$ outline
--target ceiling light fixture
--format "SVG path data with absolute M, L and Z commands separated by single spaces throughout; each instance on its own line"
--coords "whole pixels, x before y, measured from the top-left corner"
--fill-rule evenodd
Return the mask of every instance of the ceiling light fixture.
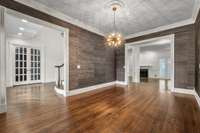
M 120 9 L 122 7 L 122 3 L 121 5 L 120 1 L 119 1 L 115 0 L 117 1 L 112 1 L 110 4 L 110 6 L 114 14 L 113 29 L 115 30 L 107 36 L 106 39 L 106 44 L 112 47 L 117 47 L 121 46 L 124 42 L 124 40 L 121 33 L 117 32 L 116 21 L 116 11 Z
M 25 23 L 29 22 L 28 21 L 24 19 L 20 20 Z
M 25 29 L 23 27 L 19 27 L 19 30 L 24 31 Z

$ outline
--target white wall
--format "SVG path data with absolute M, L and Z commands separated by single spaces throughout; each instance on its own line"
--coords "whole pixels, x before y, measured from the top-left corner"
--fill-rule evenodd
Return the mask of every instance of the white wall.
M 45 66 L 44 72 L 45 74 L 45 82 L 52 82 L 56 81 L 56 77 L 57 75 L 56 70 L 54 66 L 57 65 L 63 64 L 64 62 L 64 37 L 61 36 L 61 32 L 54 30 L 53 30 L 49 28 L 46 28 L 41 31 L 39 36 L 37 36 L 34 40 L 33 38 L 33 43 L 36 44 L 40 45 L 43 44 L 44 51 L 43 52 L 45 60 L 44 64 Z M 64 75 L 61 75 L 62 79 L 64 78 Z M 60 73 L 63 74 L 63 72 Z
M 12 44 L 27 46 L 35 47 L 39 47 L 41 48 L 41 52 L 43 57 L 41 59 L 41 66 L 43 66 L 42 70 L 41 71 L 43 75 L 41 75 L 42 82 L 55 82 L 57 74 L 55 69 L 54 66 L 57 65 L 64 63 L 64 39 L 61 35 L 61 32 L 56 30 L 51 29 L 46 27 L 43 27 L 38 33 L 36 37 L 33 38 L 28 40 L 11 37 L 7 37 L 6 55 L 7 60 L 6 64 L 7 68 L 6 75 L 7 86 L 12 86 L 12 72 L 13 66 L 9 64 L 14 63 L 11 59 L 11 57 L 12 53 L 11 53 L 10 49 L 12 46 Z M 64 78 L 62 74 L 62 79 Z
M 145 66 L 149 68 L 149 77 L 152 78 L 170 78 L 170 51 L 158 51 L 144 50 L 146 51 L 141 51 L 140 54 L 140 66 Z M 167 60 L 167 66 L 166 66 L 168 71 L 165 77 L 161 77 L 160 74 L 160 59 L 162 59 L 163 58 Z

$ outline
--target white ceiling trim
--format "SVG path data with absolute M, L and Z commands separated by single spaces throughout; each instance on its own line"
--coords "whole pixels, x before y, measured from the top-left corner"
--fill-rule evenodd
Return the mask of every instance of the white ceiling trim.
M 75 25 L 87 30 L 100 35 L 104 36 L 105 34 L 105 33 L 94 27 L 88 25 L 82 22 L 77 19 L 75 19 L 64 14 L 55 10 L 44 5 L 34 1 L 33 3 L 33 1 L 21 0 L 14 0 L 23 4 L 31 7 L 38 10 L 50 15 L 58 18 L 67 22 Z
M 20 0 L 14 0 L 26 5 L 48 14 L 56 17 L 70 23 L 78 26 L 82 28 L 100 35 L 105 36 L 106 34 L 98 29 L 94 27 L 88 25 L 82 22 L 77 19 L 75 19 L 64 14 L 55 10 L 44 5 L 34 1 Z M 196 18 L 197 18 L 200 7 L 200 0 L 196 0 L 195 4 L 191 18 L 183 21 L 178 22 L 168 25 L 162 26 L 152 29 L 140 32 L 126 36 L 125 39 L 128 39 L 137 37 L 153 33 L 161 31 L 167 30 L 178 27 L 186 25 L 195 23 Z
M 146 35 L 157 32 L 167 30 L 174 28 L 183 26 L 191 24 L 194 24 L 197 18 L 199 12 L 200 6 L 200 0 L 196 0 L 195 3 L 195 4 L 191 18 L 183 21 L 177 22 L 172 24 L 159 27 L 149 30 L 141 32 L 126 36 L 125 39 L 128 39 L 137 37 L 141 36 Z
M 196 0 L 195 3 L 195 5 L 193 11 L 192 17 L 194 21 L 195 22 L 197 18 L 199 12 L 200 6 L 200 0 Z
M 160 32 L 158 31 L 163 31 L 171 29 L 178 27 L 180 27 L 186 25 L 193 24 L 195 21 L 193 19 L 189 19 L 187 20 L 183 20 L 185 21 L 178 22 L 168 25 L 162 26 L 149 30 L 141 32 L 126 36 L 125 39 L 128 39 L 137 37 L 150 34 L 153 33 Z

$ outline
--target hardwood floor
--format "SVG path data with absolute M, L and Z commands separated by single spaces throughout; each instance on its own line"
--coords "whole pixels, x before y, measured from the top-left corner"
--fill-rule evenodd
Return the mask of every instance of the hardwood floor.
M 193 96 L 188 95 L 176 94 L 163 90 L 159 90 L 159 86 L 158 82 L 152 82 L 148 83 L 144 83 L 140 85 L 132 84 L 125 88 L 117 87 L 113 87 L 109 89 L 105 88 L 105 89 L 77 96 L 64 98 L 58 95 L 53 91 L 53 84 L 24 86 L 22 87 L 9 88 L 7 92 L 8 98 L 8 114 L 0 114 L 0 133 L 67 133 L 65 132 L 74 133 L 84 133 L 82 132 L 91 133 L 200 133 L 200 110 Z

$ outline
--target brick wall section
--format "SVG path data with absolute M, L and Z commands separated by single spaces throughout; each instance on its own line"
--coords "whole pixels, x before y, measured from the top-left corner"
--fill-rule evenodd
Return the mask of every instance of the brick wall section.
M 82 29 L 76 28 L 75 29 L 70 31 L 70 89 L 74 89 L 79 88 L 90 86 L 102 83 L 110 82 L 115 81 L 115 53 L 114 49 L 110 48 L 105 45 L 104 44 L 104 38 L 102 37 Z M 81 69 L 77 69 L 76 67 L 77 65 L 81 65 Z
M 189 25 L 185 26 L 168 30 L 155 33 L 138 37 L 130 39 L 127 40 L 127 43 L 144 40 L 147 39 L 158 37 L 171 34 L 175 34 L 175 87 L 178 88 L 186 88 L 190 89 L 195 87 L 195 29 L 194 25 Z M 117 70 L 117 80 L 124 81 L 124 67 L 123 69 L 124 63 L 124 59 L 125 54 L 124 52 L 124 48 L 120 48 L 122 49 L 117 50 L 116 55 L 117 62 L 116 66 Z

